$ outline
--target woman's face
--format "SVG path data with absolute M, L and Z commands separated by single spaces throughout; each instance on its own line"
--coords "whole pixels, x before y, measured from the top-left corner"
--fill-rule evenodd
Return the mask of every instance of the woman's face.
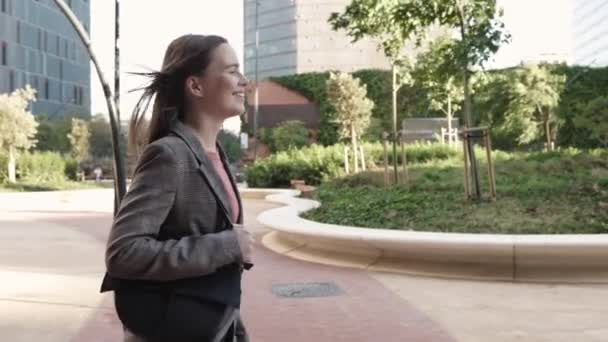
M 228 43 L 220 44 L 212 53 L 210 63 L 205 71 L 200 78 L 202 93 L 200 100 L 201 105 L 205 112 L 220 116 L 220 119 L 224 119 L 234 116 L 239 115 L 245 111 L 245 89 L 248 84 L 247 79 L 242 75 L 236 54 L 232 47 Z

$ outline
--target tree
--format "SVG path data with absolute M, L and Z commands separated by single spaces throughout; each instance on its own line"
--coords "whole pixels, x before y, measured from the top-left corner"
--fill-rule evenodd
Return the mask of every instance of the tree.
M 353 38 L 353 42 L 369 37 L 380 40 L 380 46 L 391 63 L 393 76 L 392 87 L 392 102 L 393 160 L 397 160 L 397 94 L 400 87 L 410 82 L 411 61 L 403 53 L 404 48 L 414 33 L 426 29 L 418 27 L 417 22 L 407 21 L 396 21 L 397 2 L 392 0 L 353 0 L 346 8 L 343 13 L 332 13 L 328 21 L 332 26 L 333 30 L 346 30 L 348 35 Z M 394 176 L 396 181 L 398 172 L 397 163 L 394 163 Z
M 7 167 L 8 169 L 9 182 L 16 182 L 15 168 L 16 162 L 16 154 L 19 149 L 28 149 L 36 144 L 35 138 L 37 123 L 28 108 L 29 103 L 35 100 L 35 90 L 28 86 L 23 89 L 18 89 L 10 94 L 0 94 L 0 147 L 8 152 L 9 158 Z
M 58 119 L 51 120 L 45 115 L 37 114 L 35 118 L 38 123 L 37 132 L 35 138 L 37 142 L 34 149 L 38 151 L 50 151 L 62 153 L 70 153 L 70 143 L 68 137 L 71 127 L 71 116 L 64 116 Z
M 536 64 L 528 64 L 514 73 L 511 83 L 513 98 L 505 115 L 505 124 L 507 128 L 519 132 L 517 140 L 519 144 L 527 144 L 544 135 L 548 150 L 552 149 L 554 139 L 560 122 L 556 114 L 561 92 L 565 82 L 565 76 L 552 73 L 547 67 Z
M 229 162 L 233 164 L 237 163 L 242 157 L 244 153 L 242 149 L 239 136 L 228 130 L 222 129 L 219 133 L 217 138 L 222 146 L 227 156 Z
M 412 77 L 416 86 L 424 90 L 431 109 L 441 111 L 447 116 L 448 122 L 448 131 L 452 132 L 452 124 L 453 114 L 460 109 L 460 104 L 463 100 L 463 89 L 461 80 L 457 78 L 458 71 L 458 67 L 452 55 L 454 41 L 450 38 L 446 36 L 440 36 L 430 43 L 428 50 L 421 53 L 417 56 L 415 67 L 412 73 Z
M 284 151 L 293 148 L 298 149 L 308 144 L 309 140 L 309 131 L 303 122 L 298 120 L 289 120 L 281 123 L 276 127 L 268 129 L 266 140 L 269 147 L 272 152 Z
M 91 120 L 89 125 L 90 133 L 90 154 L 95 157 L 108 157 L 112 156 L 113 150 L 111 131 L 111 128 L 109 123 L 104 116 L 97 114 Z
M 603 146 L 608 148 L 608 96 L 603 96 L 595 99 L 587 104 L 574 120 L 575 127 L 587 129 L 591 133 L 591 137 L 598 140 Z
M 361 85 L 359 79 L 355 79 L 348 73 L 331 73 L 327 85 L 327 89 L 328 97 L 336 109 L 337 119 L 340 126 L 339 134 L 343 139 L 350 137 L 354 156 L 354 170 L 358 173 L 358 155 L 357 142 L 358 138 L 365 130 L 369 126 L 371 114 L 374 104 L 372 101 L 367 98 L 367 91 L 365 85 Z
M 72 125 L 71 132 L 67 136 L 70 142 L 71 150 L 72 157 L 81 162 L 85 160 L 88 156 L 89 150 L 89 141 L 90 135 L 88 124 L 85 120 L 80 119 L 76 118 L 72 118 Z
M 399 55 L 406 41 L 411 38 L 419 46 L 426 36 L 429 29 L 435 25 L 451 30 L 457 31 L 459 37 L 452 46 L 450 55 L 454 57 L 462 73 L 464 89 L 464 113 L 466 126 L 471 127 L 473 123 L 471 116 L 471 85 L 472 67 L 480 66 L 494 54 L 503 43 L 507 42 L 510 38 L 504 31 L 504 25 L 500 20 L 503 11 L 497 11 L 496 0 L 412 0 L 406 1 L 384 0 L 354 0 L 342 14 L 332 14 L 330 21 L 334 29 L 343 28 L 355 41 L 365 37 L 374 37 L 382 39 L 385 52 L 389 58 Z

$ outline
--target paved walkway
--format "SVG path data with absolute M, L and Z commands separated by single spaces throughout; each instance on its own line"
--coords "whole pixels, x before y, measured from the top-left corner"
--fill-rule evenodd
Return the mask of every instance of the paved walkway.
M 258 213 L 275 205 L 259 200 L 246 200 L 246 221 L 254 231 L 258 242 L 255 251 L 256 267 L 245 275 L 243 313 L 254 342 L 346 341 L 350 342 L 409 341 L 607 341 L 608 286 L 567 286 L 474 282 L 421 278 L 331 267 L 294 260 L 272 253 L 259 244 L 259 239 L 266 230 L 254 221 Z M 70 194 L 0 194 L 0 335 L 3 341 L 96 342 L 121 340 L 121 329 L 113 311 L 111 295 L 98 295 L 99 282 L 103 273 L 103 248 L 111 220 L 111 191 Z M 312 298 L 284 298 L 274 295 L 271 290 L 275 285 L 328 281 L 342 290 L 339 296 Z

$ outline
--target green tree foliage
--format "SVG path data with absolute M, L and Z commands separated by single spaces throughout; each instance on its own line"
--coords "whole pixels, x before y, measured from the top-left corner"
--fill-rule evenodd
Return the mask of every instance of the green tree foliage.
M 300 94 L 318 105 L 321 117 L 319 123 L 318 142 L 326 146 L 334 144 L 339 140 L 335 109 L 327 98 L 326 83 L 329 78 L 329 72 L 319 73 L 315 72 L 277 77 L 271 79 L 283 86 Z M 392 103 L 392 76 L 391 71 L 375 69 L 363 69 L 352 73 L 353 77 L 360 79 L 367 89 L 367 95 L 375 104 L 371 117 L 375 119 L 374 132 L 370 132 L 369 139 L 374 140 L 379 140 L 383 131 L 391 129 Z M 398 122 L 407 117 L 430 116 L 442 115 L 429 107 L 425 100 L 424 90 L 407 84 L 398 89 L 397 100 L 401 105 L 398 109 Z
M 69 134 L 71 127 L 71 117 L 65 117 L 58 119 L 50 120 L 46 115 L 37 115 L 36 120 L 38 123 L 37 132 L 35 136 L 37 143 L 34 150 L 41 151 L 52 151 L 62 153 L 70 153 L 70 143 L 67 135 Z
M 557 109 L 565 80 L 565 76 L 552 73 L 547 67 L 535 64 L 528 64 L 516 71 L 510 79 L 513 97 L 505 114 L 505 126 L 509 131 L 518 132 L 517 142 L 521 144 L 527 144 L 544 135 L 546 146 L 550 149 L 557 133 L 560 121 L 557 115 Z
M 19 150 L 27 150 L 36 144 L 35 138 L 37 123 L 28 108 L 29 103 L 35 100 L 35 90 L 27 86 L 23 89 L 18 89 L 9 94 L 0 94 L 0 149 L 5 150 L 8 154 L 8 176 L 9 182 L 16 182 L 15 165 L 16 167 L 16 155 Z
M 111 134 L 111 130 L 110 125 L 106 118 L 100 114 L 96 114 L 91 120 L 89 124 L 90 134 L 90 154 L 94 157 L 109 157 L 113 155 L 112 141 Z
M 81 162 L 85 160 L 88 156 L 90 147 L 89 142 L 90 134 L 88 124 L 85 120 L 74 118 L 72 118 L 72 125 L 71 132 L 67 135 L 70 142 L 71 148 L 71 153 L 72 157 Z
M 239 161 L 243 155 L 243 152 L 241 148 L 240 141 L 239 137 L 235 134 L 228 130 L 222 129 L 218 135 L 218 139 L 224 150 L 227 156 L 230 163 L 235 163 Z
M 580 114 L 575 118 L 574 122 L 577 127 L 586 129 L 591 132 L 592 138 L 597 139 L 604 147 L 608 148 L 608 96 L 603 96 L 595 99 L 582 108 Z
M 373 102 L 367 98 L 367 90 L 365 85 L 361 85 L 360 80 L 352 77 L 352 75 L 345 73 L 331 73 L 327 85 L 327 89 L 328 97 L 335 107 L 337 116 L 336 117 L 340 127 L 339 136 L 344 139 L 350 138 L 352 146 L 354 158 L 354 171 L 358 172 L 358 151 L 357 142 L 360 137 L 368 127 L 370 123 L 371 112 L 374 106 Z
M 558 64 L 556 65 L 543 65 L 554 74 L 565 76 L 567 85 L 560 93 L 560 100 L 555 114 L 560 124 L 557 128 L 556 146 L 565 147 L 596 148 L 603 145 L 588 129 L 574 124 L 577 117 L 588 103 L 601 96 L 605 96 L 608 88 L 608 68 L 591 68 Z M 528 144 L 522 145 L 518 143 L 519 131 L 513 130 L 505 124 L 505 117 L 515 95 L 513 91 L 512 81 L 520 67 L 478 72 L 472 80 L 472 100 L 478 114 L 476 123 L 491 127 L 493 146 L 505 150 L 527 148 L 545 140 L 541 135 Z M 372 114 L 372 122 L 368 130 L 366 140 L 374 140 L 379 138 L 382 131 L 390 129 L 391 103 L 391 72 L 384 70 L 367 69 L 353 72 L 353 76 L 366 85 L 368 96 L 375 104 Z M 328 122 L 328 118 L 335 120 L 335 110 L 328 101 L 324 86 L 330 73 L 314 73 L 314 77 L 309 74 L 290 75 L 274 78 L 277 83 L 303 95 L 323 108 L 330 108 L 334 112 L 328 117 L 321 110 L 322 117 L 327 118 L 322 122 Z M 400 121 L 407 117 L 435 117 L 445 115 L 440 110 L 436 110 L 429 104 L 427 90 L 416 85 L 403 85 L 398 94 L 398 101 L 401 105 L 399 109 L 398 117 Z M 320 123 L 320 130 L 331 132 L 334 137 L 330 144 L 338 140 L 337 125 L 330 120 L 331 127 Z M 327 141 L 318 138 L 320 143 L 327 145 Z M 462 109 L 462 101 L 457 104 Z M 456 77 L 458 81 L 462 78 Z
M 412 74 L 414 81 L 414 85 L 425 90 L 426 98 L 430 107 L 434 110 L 440 111 L 447 116 L 450 127 L 451 129 L 451 122 L 455 112 L 459 110 L 464 97 L 464 91 L 462 85 L 462 79 L 458 77 L 458 67 L 452 54 L 453 50 L 454 41 L 450 38 L 446 36 L 440 36 L 430 44 L 428 50 L 421 53 L 417 56 L 416 64 Z
M 414 0 L 404 1 L 382 0 L 353 0 L 343 13 L 333 13 L 329 20 L 334 29 L 345 29 L 354 41 L 367 37 L 380 38 L 386 55 L 393 61 L 397 60 L 405 43 L 409 40 L 415 40 L 418 45 L 425 37 L 429 28 L 437 24 L 448 29 L 456 29 L 460 35 L 452 46 L 450 55 L 455 57 L 462 73 L 465 92 L 465 102 L 464 109 L 467 126 L 472 125 L 470 95 L 470 80 L 472 73 L 471 67 L 482 65 L 509 37 L 504 32 L 504 26 L 500 20 L 502 13 L 496 9 L 496 0 Z
M 272 80 L 289 89 L 297 92 L 319 106 L 320 115 L 318 138 L 320 143 L 327 146 L 334 144 L 338 141 L 338 127 L 335 121 L 335 110 L 332 105 L 327 99 L 325 83 L 329 77 L 329 72 L 313 72 L 309 73 L 270 78 Z
M 270 136 L 270 142 L 269 147 L 272 152 L 285 151 L 294 148 L 298 149 L 307 145 L 309 140 L 309 132 L 308 130 L 302 121 L 294 120 L 289 120 L 279 124 L 276 128 L 271 128 L 269 132 Z

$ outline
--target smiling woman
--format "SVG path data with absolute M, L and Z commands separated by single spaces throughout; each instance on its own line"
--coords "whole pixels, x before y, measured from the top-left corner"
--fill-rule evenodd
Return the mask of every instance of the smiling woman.
M 115 290 L 116 311 L 126 329 L 125 341 L 248 341 L 239 313 L 242 270 L 251 268 L 252 235 L 244 228 L 241 202 L 234 178 L 230 172 L 225 154 L 217 139 L 224 120 L 244 112 L 244 95 L 248 82 L 240 72 L 236 53 L 222 36 L 185 35 L 174 40 L 167 49 L 161 71 L 145 74 L 152 78 L 132 114 L 129 137 L 133 145 L 142 130 L 146 133 L 145 145 L 134 174 L 132 183 L 114 220 L 106 250 L 106 263 L 108 274 L 102 287 L 103 291 Z M 154 101 L 149 128 L 144 130 L 143 117 L 153 97 Z

